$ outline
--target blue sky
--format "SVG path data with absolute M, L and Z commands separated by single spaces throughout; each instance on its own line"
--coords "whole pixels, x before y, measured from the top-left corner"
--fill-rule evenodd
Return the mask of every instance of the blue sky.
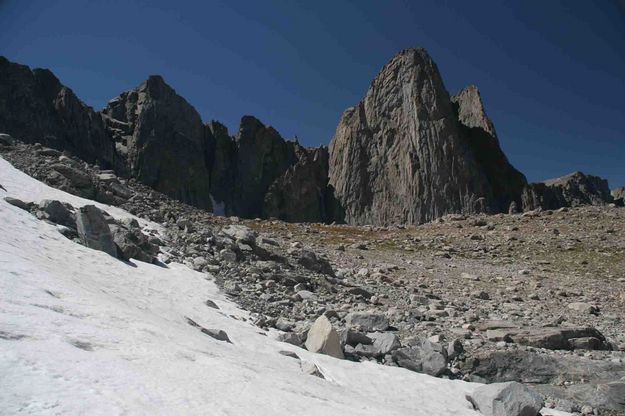
M 512 1 L 325 1 L 94 1 L 0 1 L 0 53 L 17 62 L 50 69 L 84 101 L 99 110 L 107 100 L 141 83 L 149 74 L 159 74 L 198 110 L 205 121 L 215 119 L 224 122 L 234 134 L 241 116 L 249 113 L 274 126 L 285 138 L 297 135 L 302 143 L 310 146 L 329 143 L 342 111 L 361 99 L 376 73 L 396 52 L 407 47 L 425 47 L 432 55 L 451 94 L 469 84 L 477 84 L 498 132 L 501 144 L 512 163 L 533 182 L 579 170 L 608 178 L 612 188 L 625 185 L 625 0 L 582 1 L 534 0 Z

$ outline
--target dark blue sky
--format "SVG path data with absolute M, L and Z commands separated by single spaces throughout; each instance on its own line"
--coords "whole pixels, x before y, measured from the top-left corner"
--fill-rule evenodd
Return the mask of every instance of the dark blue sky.
M 249 113 L 278 129 L 285 138 L 297 135 L 304 145 L 328 144 L 343 110 L 361 100 L 375 74 L 396 52 L 407 47 L 425 47 L 438 65 L 450 94 L 469 84 L 478 85 L 504 149 L 512 163 L 533 182 L 579 170 L 608 178 L 612 187 L 625 186 L 625 0 L 580 1 L 530 0 L 501 2 L 497 1 L 324 1 L 106 1 L 0 1 L 0 53 L 17 62 L 51 69 L 88 104 L 98 109 L 122 91 L 135 87 L 151 74 L 160 74 L 200 112 L 204 120 L 222 120 L 234 134 L 241 116 Z

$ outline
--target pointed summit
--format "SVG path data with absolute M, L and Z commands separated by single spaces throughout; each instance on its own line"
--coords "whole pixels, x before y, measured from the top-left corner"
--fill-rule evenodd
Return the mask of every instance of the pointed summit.
M 496 134 L 494 126 L 492 122 L 488 117 L 485 110 L 479 90 L 475 85 L 469 85 L 460 91 L 459 93 L 452 97 L 452 102 L 458 106 L 458 117 L 461 123 L 470 128 L 481 128 L 495 138 Z
M 123 93 L 108 103 L 102 113 L 111 136 L 115 139 L 118 153 L 124 157 L 126 168 L 129 174 L 145 184 L 169 196 L 202 208 L 211 208 L 209 189 L 210 178 L 206 163 L 208 156 L 208 146 L 205 134 L 205 129 L 200 116 L 196 110 L 158 75 L 153 75 L 135 89 Z
M 524 176 L 510 166 L 497 141 L 494 127 L 487 117 L 477 87 L 467 87 L 452 102 L 436 65 L 424 48 L 404 49 L 392 58 L 373 80 L 365 96 L 358 105 L 345 111 L 330 145 L 330 183 L 349 223 L 364 224 L 422 223 L 449 213 L 506 212 L 511 201 L 520 202 L 520 194 L 526 182 Z

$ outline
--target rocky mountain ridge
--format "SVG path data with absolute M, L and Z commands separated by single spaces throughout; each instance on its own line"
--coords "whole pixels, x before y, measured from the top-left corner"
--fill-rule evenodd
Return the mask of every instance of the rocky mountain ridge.
M 123 177 L 131 177 L 173 198 L 222 215 L 236 215 L 247 218 L 275 218 L 297 222 L 345 222 L 355 224 L 374 224 L 422 223 L 453 213 L 492 213 L 613 202 L 606 183 L 579 174 L 566 177 L 562 183 L 528 184 L 524 176 L 510 164 L 500 147 L 494 125 L 487 116 L 478 89 L 471 85 L 450 98 L 435 64 L 424 49 L 406 49 L 394 57 L 377 75 L 359 106 L 345 110 L 329 147 L 309 149 L 281 137 L 277 130 L 252 116 L 242 116 L 239 132 L 232 136 L 223 125 L 215 121 L 204 124 L 196 110 L 159 76 L 151 76 L 138 87 L 111 100 L 100 113 L 84 104 L 48 70 L 33 69 L 0 58 L 0 130 L 29 143 L 39 143 L 63 151 L 69 151 L 88 162 L 95 162 Z

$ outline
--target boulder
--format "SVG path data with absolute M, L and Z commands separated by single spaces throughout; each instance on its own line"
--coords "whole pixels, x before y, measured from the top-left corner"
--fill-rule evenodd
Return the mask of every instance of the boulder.
M 599 341 L 597 349 L 604 350 L 612 349 L 610 345 L 602 334 L 597 329 L 590 327 L 542 327 L 540 328 L 524 328 L 516 330 L 512 329 L 505 330 L 511 341 L 518 344 L 541 348 L 556 350 L 560 349 L 565 350 L 574 349 L 577 344 L 572 344 L 569 340 L 590 337 L 594 338 Z
M 228 237 L 237 242 L 239 242 L 253 246 L 256 244 L 257 233 L 246 226 L 242 225 L 231 224 L 223 228 L 222 231 Z
M 414 346 L 400 348 L 393 351 L 392 356 L 394 362 L 401 367 L 406 368 L 412 371 L 428 374 L 434 376 L 440 376 L 444 374 L 448 371 L 447 366 L 447 350 L 440 345 L 426 340 Z
M 389 328 L 389 321 L 386 315 L 371 311 L 367 311 L 363 312 L 351 312 L 345 317 L 345 321 L 348 328 L 352 328 L 359 329 L 365 332 L 369 332 L 384 331 Z
M 133 219 L 131 220 L 119 221 L 109 227 L 118 250 L 118 257 L 125 260 L 134 259 L 148 263 L 152 263 L 155 259 L 159 251 L 159 247 L 150 241 L 148 236 L 142 233 L 137 221 Z
M 228 343 L 232 343 L 227 334 L 225 331 L 217 329 L 203 328 L 201 328 L 201 332 L 219 341 L 223 341 Z
M 308 333 L 305 345 L 307 350 L 312 352 L 325 354 L 340 359 L 344 358 L 343 352 L 341 348 L 339 337 L 335 329 L 333 328 L 331 323 L 325 315 L 321 315 L 314 323 L 309 330 Z
M 465 373 L 469 373 L 482 382 L 496 382 L 517 381 L 525 383 L 543 384 L 556 383 L 560 380 L 578 380 L 583 378 L 588 381 L 607 380 L 614 380 L 625 376 L 625 364 L 601 360 L 591 360 L 573 355 L 564 356 L 519 350 L 495 350 L 475 353 L 464 364 L 462 368 Z
M 359 344 L 365 345 L 369 345 L 373 343 L 373 339 L 369 337 L 364 333 L 353 330 L 349 328 L 344 328 L 339 333 L 340 338 L 342 346 L 349 345 L 355 347 Z
M 473 405 L 478 410 L 485 416 L 537 416 L 544 405 L 544 401 L 540 395 L 522 384 L 517 382 L 509 382 L 505 383 L 497 383 L 479 387 L 466 397 Z
M 65 204 L 57 200 L 44 200 L 39 203 L 39 209 L 44 212 L 47 217 L 47 219 L 54 223 L 59 224 L 70 227 L 75 227 L 75 220 L 71 211 L 70 212 L 71 205 Z
M 567 305 L 567 308 L 574 311 L 579 312 L 583 314 L 595 314 L 598 312 L 598 308 L 596 306 L 586 302 L 572 302 Z
M 21 209 L 26 211 L 30 211 L 31 207 L 33 204 L 32 203 L 28 203 L 16 198 L 6 196 L 4 199 L 6 202 Z
M 117 257 L 117 249 L 103 211 L 93 205 L 87 205 L 78 209 L 76 217 L 76 226 L 79 237 L 82 243 L 86 246 L 93 249 L 102 251 L 112 256 Z
M 314 252 L 307 250 L 300 250 L 298 256 L 298 263 L 302 265 L 306 268 L 310 270 L 329 275 L 333 276 L 334 274 L 332 267 L 327 259 L 317 256 Z
M 88 199 L 94 199 L 96 194 L 96 188 L 89 175 L 73 166 L 61 163 L 57 163 L 50 166 L 50 171 L 47 177 L 47 182 L 57 188 L 72 194 Z
M 368 338 L 373 339 L 373 346 L 375 349 L 378 356 L 383 356 L 401 347 L 401 343 L 398 336 L 396 334 L 389 332 L 376 332 L 367 334 Z

